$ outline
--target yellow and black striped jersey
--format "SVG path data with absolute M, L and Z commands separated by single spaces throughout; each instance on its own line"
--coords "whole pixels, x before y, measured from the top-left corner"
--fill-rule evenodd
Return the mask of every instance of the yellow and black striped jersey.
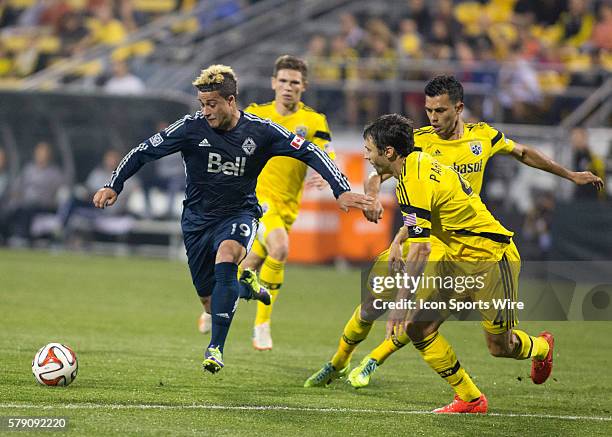
M 443 140 L 435 132 L 433 127 L 429 126 L 414 130 L 415 146 L 427 153 L 443 164 L 452 167 L 468 181 L 475 192 L 480 194 L 482 186 L 485 167 L 489 159 L 497 153 L 509 153 L 513 150 L 515 143 L 500 132 L 484 122 L 478 123 L 465 123 L 462 138 L 455 140 Z
M 472 254 L 475 258 L 488 258 L 500 256 L 502 252 L 498 253 L 499 246 L 509 243 L 513 233 L 504 228 L 491 214 L 467 181 L 452 167 L 443 165 L 426 152 L 415 151 L 407 156 L 397 184 L 396 194 L 403 217 L 404 224 L 408 227 L 410 242 L 428 242 L 431 234 L 439 239 L 450 248 L 451 253 L 459 254 L 463 250 L 465 245 L 471 246 Z M 473 245 L 474 236 L 485 238 L 490 244 Z
M 284 157 L 274 157 L 266 165 L 259 177 L 256 191 L 259 198 L 266 197 L 285 203 L 292 208 L 298 208 L 303 188 L 303 182 L 308 168 L 305 164 L 295 159 Z M 331 135 L 325 115 L 318 112 L 300 102 L 298 110 L 290 115 L 284 116 L 278 113 L 274 101 L 262 104 L 250 104 L 245 111 L 270 120 L 301 136 L 326 151 L 331 158 L 335 160 L 335 155 L 329 147 Z

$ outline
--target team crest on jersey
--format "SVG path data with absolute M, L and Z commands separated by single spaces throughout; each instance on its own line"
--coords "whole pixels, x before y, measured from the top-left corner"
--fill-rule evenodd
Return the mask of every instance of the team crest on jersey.
M 153 147 L 157 147 L 159 145 L 163 142 L 163 139 L 160 133 L 158 133 L 151 137 L 150 137 L 148 141 L 150 142 Z
M 295 132 L 295 133 L 301 137 L 305 138 L 307 135 L 308 130 L 307 127 L 303 126 L 297 126 Z
M 475 156 L 479 156 L 482 152 L 482 146 L 480 142 L 473 142 L 469 144 L 472 152 Z
M 242 147 L 243 151 L 248 155 L 253 155 L 257 146 L 253 139 L 251 137 L 247 137 L 245 141 L 243 142 Z

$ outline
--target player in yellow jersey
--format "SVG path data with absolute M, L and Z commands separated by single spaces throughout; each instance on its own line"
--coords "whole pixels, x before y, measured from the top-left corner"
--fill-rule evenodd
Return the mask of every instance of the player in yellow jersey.
M 415 146 L 427 152 L 443 164 L 451 166 L 467 180 L 478 195 L 481 189 L 485 167 L 490 157 L 497 153 L 509 154 L 527 165 L 544 170 L 568 179 L 580 185 L 593 184 L 600 190 L 603 183 L 598 177 L 589 172 L 573 172 L 566 169 L 536 150 L 508 139 L 505 135 L 485 123 L 468 124 L 463 122 L 463 87 L 455 78 L 447 76 L 439 76 L 432 79 L 425 88 L 425 107 L 431 126 L 416 130 L 414 134 Z M 356 388 L 367 386 L 373 373 L 389 356 L 410 341 L 407 335 L 397 336 L 393 335 L 384 341 L 364 358 L 358 366 L 348 373 L 348 368 L 351 356 L 357 345 L 367 337 L 373 320 L 364 320 L 365 315 L 359 305 L 346 325 L 336 353 L 332 359 L 333 368 L 343 370 L 342 376 L 349 375 L 349 382 Z M 388 262 L 393 263 L 407 254 L 409 248 L 408 241 L 401 245 L 394 241 L 390 248 L 379 256 L 373 265 L 380 268 Z M 366 184 L 366 193 L 375 198 L 378 194 L 381 181 L 388 179 L 392 175 L 374 173 Z M 443 254 L 443 244 L 434 236 L 431 240 L 430 261 L 438 261 Z M 382 214 L 381 202 L 376 202 L 377 207 L 365 212 L 367 219 L 376 222 Z M 374 269 L 373 274 L 381 273 Z
M 271 350 L 273 345 L 270 328 L 272 306 L 284 281 L 284 266 L 289 250 L 289 231 L 298 214 L 307 166 L 297 160 L 277 157 L 270 160 L 258 178 L 256 193 L 264 212 L 259 225 L 258 237 L 246 259 L 242 262 L 241 267 L 260 271 L 259 280 L 262 286 L 268 288 L 272 297 L 272 305 L 258 305 L 253 336 L 253 347 L 258 350 Z M 329 145 L 331 135 L 325 115 L 317 112 L 303 103 L 301 97 L 307 86 L 307 65 L 302 59 L 287 55 L 277 58 L 270 84 L 275 93 L 274 101 L 262 104 L 251 104 L 244 110 L 265 119 L 270 119 L 318 146 L 329 154 L 332 159 L 336 159 Z M 317 178 L 315 185 L 321 180 Z
M 459 290 L 457 286 L 438 286 L 434 289 L 405 287 L 399 289 L 394 304 L 411 300 L 411 293 L 416 293 L 417 300 L 447 302 L 453 299 L 483 302 L 507 298 L 515 302 L 520 260 L 517 249 L 512 240 L 513 233 L 504 228 L 490 213 L 466 180 L 453 168 L 441 164 L 430 155 L 414 148 L 411 122 L 403 116 L 392 114 L 380 117 L 364 129 L 365 155 L 379 174 L 392 174 L 398 181 L 396 193 L 405 224 L 397 234 L 394 242 L 399 245 L 410 238 L 409 250 L 404 260 L 399 260 L 400 271 L 413 278 L 420 277 L 429 268 L 428 275 L 457 278 L 477 275 L 486 282 L 482 287 L 473 287 L 467 291 Z M 458 361 L 451 346 L 438 332 L 438 328 L 448 315 L 447 311 L 435 311 L 421 305 L 409 310 L 399 305 L 391 310 L 387 324 L 387 337 L 407 333 L 429 366 L 450 384 L 456 392 L 455 400 L 447 406 L 433 411 L 441 413 L 486 413 L 487 400 Z M 545 382 L 552 369 L 552 355 L 554 343 L 552 335 L 546 332 L 535 338 L 515 328 L 517 320 L 512 310 L 497 311 L 493 308 L 480 308 L 489 352 L 495 356 L 522 359 L 532 358 L 532 379 L 537 383 Z M 428 265 L 431 251 L 431 234 L 443 242 L 443 253 L 438 263 Z M 340 373 L 330 361 L 326 367 L 332 367 L 326 376 L 323 368 L 307 381 L 314 385 L 321 380 L 326 383 L 334 373 Z M 385 310 L 374 305 L 365 311 L 371 315 Z

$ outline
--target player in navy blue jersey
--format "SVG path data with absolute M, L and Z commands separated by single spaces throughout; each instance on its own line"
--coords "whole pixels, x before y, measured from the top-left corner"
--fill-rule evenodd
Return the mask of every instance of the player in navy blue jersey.
M 250 249 L 256 235 L 258 219 L 263 215 L 255 194 L 257 178 L 268 160 L 274 156 L 287 156 L 299 159 L 317 171 L 329 183 L 340 208 L 345 211 L 352 207 L 362 209 L 372 206 L 372 199 L 362 194 L 351 193 L 348 181 L 328 156 L 315 145 L 272 122 L 238 110 L 237 105 L 237 80 L 231 68 L 223 65 L 214 65 L 202 71 L 193 84 L 197 89 L 201 110 L 192 115 L 187 115 L 131 150 L 122 160 L 108 183 L 95 194 L 93 202 L 98 209 L 113 205 L 121 192 L 125 181 L 148 162 L 179 151 L 182 155 L 186 170 L 186 191 L 181 222 L 188 261 L 194 285 L 206 310 L 212 314 L 212 329 L 210 343 L 205 351 L 204 369 L 214 374 L 224 366 L 222 352 L 239 297 L 253 298 L 269 302 L 269 294 L 260 291 L 254 272 L 237 281 L 237 268 Z

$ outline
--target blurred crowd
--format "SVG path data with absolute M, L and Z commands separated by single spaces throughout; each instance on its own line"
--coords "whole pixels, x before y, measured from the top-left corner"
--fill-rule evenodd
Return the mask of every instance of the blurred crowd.
M 68 82 L 84 77 L 92 77 L 95 81 L 94 85 L 103 85 L 106 80 L 115 76 L 117 69 L 127 69 L 127 61 L 149 56 L 154 50 L 156 41 L 152 39 L 139 39 L 133 43 L 125 44 L 132 34 L 155 20 L 174 12 L 193 13 L 191 17 L 177 23 L 171 30 L 177 33 L 195 33 L 212 20 L 239 15 L 241 10 L 253 1 L 241 0 L 0 0 L 0 86 L 18 86 L 20 80 L 56 63 L 97 47 L 115 48 L 112 52 L 112 68 L 98 60 L 83 63 L 64 79 Z M 203 9 L 207 12 L 200 14 L 196 12 Z
M 49 142 L 41 141 L 35 145 L 31 157 L 18 172 L 17 178 L 11 178 L 7 151 L 0 146 L 0 244 L 16 247 L 31 246 L 37 241 L 57 243 L 72 247 L 101 235 L 111 239 L 120 240 L 128 235 L 139 220 L 176 220 L 180 215 L 185 183 L 184 165 L 179 154 L 168 156 L 145 167 L 138 177 L 131 178 L 114 207 L 102 210 L 94 208 L 92 201 L 94 193 L 108 182 L 112 173 L 117 167 L 125 152 L 111 148 L 106 150 L 84 179 L 75 184 L 66 177 L 67 173 L 59 159 L 57 151 Z M 157 125 L 160 130 L 168 126 L 166 122 L 161 122 Z
M 384 99 L 374 98 L 376 91 L 363 91 L 358 84 L 364 80 L 426 80 L 434 73 L 444 72 L 445 68 L 460 80 L 496 89 L 507 121 L 523 121 L 527 119 L 544 123 L 551 120 L 539 119 L 538 108 L 550 107 L 549 95 L 562 95 L 569 85 L 597 87 L 612 70 L 612 2 L 584 0 L 511 0 L 459 1 L 445 0 L 407 0 L 399 13 L 392 16 L 359 15 L 344 13 L 339 18 L 339 32 L 324 32 L 314 35 L 309 41 L 307 54 L 312 70 L 312 81 L 342 81 L 348 84 L 345 91 L 347 102 L 345 109 L 348 124 L 359 124 L 359 111 L 366 113 L 363 119 L 372 119 L 384 105 Z M 485 118 L 492 115 L 486 101 L 467 106 L 486 106 L 475 109 Z M 407 107 L 418 106 L 421 102 L 420 97 L 407 95 Z M 439 62 L 429 71 L 426 60 L 449 61 L 448 68 Z M 421 110 L 408 112 L 422 114 Z M 338 96 L 330 95 L 332 101 Z

